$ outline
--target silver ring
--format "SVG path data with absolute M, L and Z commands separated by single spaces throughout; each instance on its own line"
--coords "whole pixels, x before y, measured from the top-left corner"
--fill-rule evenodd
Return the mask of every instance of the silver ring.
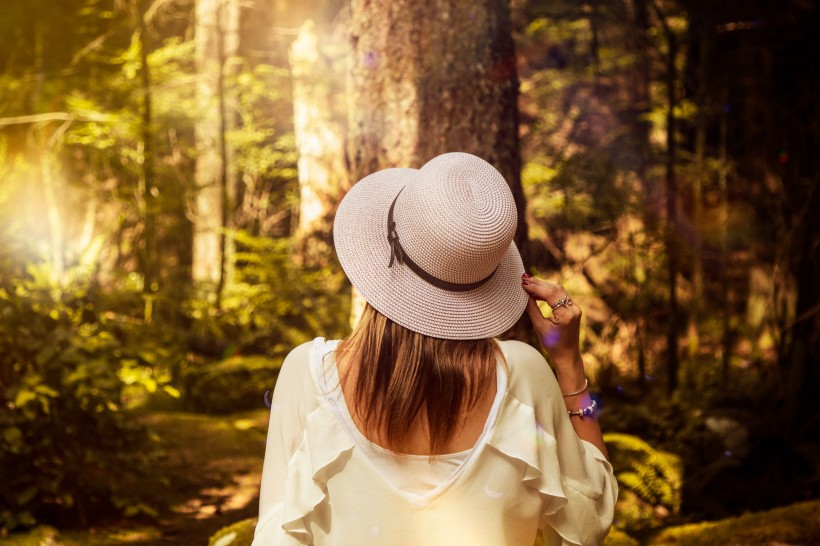
M 568 307 L 573 305 L 573 303 L 571 299 L 568 294 L 565 294 L 565 296 L 558 300 L 554 306 L 550 306 L 553 311 L 553 312 L 557 309 L 563 306 L 567 306 Z

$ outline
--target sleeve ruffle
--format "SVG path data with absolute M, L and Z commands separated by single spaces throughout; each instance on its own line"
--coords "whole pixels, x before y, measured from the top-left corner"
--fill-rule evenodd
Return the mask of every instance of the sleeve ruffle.
M 298 544 L 310 544 L 314 541 L 309 522 L 314 514 L 328 501 L 327 492 L 327 481 L 342 469 L 352 453 L 353 445 L 352 441 L 340 428 L 326 408 L 318 408 L 308 415 L 303 440 L 291 459 L 288 466 L 281 512 L 274 516 L 279 522 L 271 522 L 259 530 L 264 536 L 255 537 L 261 543 L 263 538 L 265 545 L 280 546 Z
M 571 446 L 559 446 L 554 435 L 539 425 L 534 409 L 511 396 L 506 397 L 498 421 L 504 425 L 496 428 L 488 443 L 508 458 L 518 461 L 524 465 L 522 481 L 526 486 L 536 489 L 543 499 L 542 526 L 547 532 L 549 527 L 560 536 L 561 543 L 584 546 L 600 544 L 608 531 L 614 516 L 614 509 L 617 496 L 617 484 L 610 464 L 596 447 L 580 439 Z

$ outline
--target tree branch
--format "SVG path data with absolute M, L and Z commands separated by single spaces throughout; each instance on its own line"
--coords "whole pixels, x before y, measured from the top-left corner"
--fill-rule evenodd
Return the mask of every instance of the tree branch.
M 64 112 L 51 112 L 47 113 L 1 118 L 0 119 L 0 128 L 11 125 L 57 121 L 70 122 L 76 121 L 87 122 L 98 122 L 111 123 L 117 120 L 116 116 L 101 114 L 90 114 L 80 115 Z

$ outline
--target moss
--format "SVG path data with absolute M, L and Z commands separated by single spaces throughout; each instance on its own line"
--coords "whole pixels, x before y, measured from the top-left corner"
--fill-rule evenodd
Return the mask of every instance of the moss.
M 646 543 L 651 546 L 672 544 L 683 546 L 758 546 L 777 544 L 820 544 L 820 499 L 799 503 L 765 512 L 747 514 L 718 521 L 690 524 L 667 528 Z
M 161 533 L 156 528 L 144 527 L 112 528 L 95 532 L 77 531 L 62 533 L 52 527 L 43 525 L 26 532 L 18 533 L 13 533 L 7 537 L 0 539 L 3 546 L 40 546 L 44 545 L 53 546 L 124 546 L 130 544 L 143 545 L 159 541 Z
M 256 524 L 256 518 L 251 518 L 243 520 L 221 529 L 211 536 L 209 542 L 209 546 L 250 546 L 253 540 L 254 529 Z
M 605 540 L 602 546 L 638 546 L 639 542 L 621 530 L 613 527 Z

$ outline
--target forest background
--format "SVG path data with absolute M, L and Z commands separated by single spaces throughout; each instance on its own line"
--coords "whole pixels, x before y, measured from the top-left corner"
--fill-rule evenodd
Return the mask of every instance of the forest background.
M 146 544 L 173 542 L 174 533 L 190 534 L 203 510 L 204 484 L 190 476 L 185 529 L 162 527 L 179 509 L 183 466 L 167 466 L 177 449 L 190 449 L 192 458 L 216 453 L 217 428 L 185 446 L 169 443 L 212 417 L 251 438 L 254 457 L 242 471 L 219 473 L 215 485 L 247 485 L 216 513 L 220 526 L 253 515 L 264 441 L 265 401 L 285 353 L 316 336 L 344 337 L 358 306 L 332 252 L 331 225 L 335 206 L 355 181 L 379 168 L 422 165 L 440 152 L 462 150 L 487 158 L 506 176 L 520 212 L 516 239 L 530 273 L 562 282 L 585 310 L 582 348 L 621 488 L 614 543 L 655 541 L 670 526 L 768 509 L 820 497 L 820 410 L 814 402 L 820 383 L 820 278 L 818 173 L 818 8 L 810 0 L 550 0 L 350 0 L 2 0 L 0 28 L 0 540 L 22 539 L 50 524 L 51 533 L 123 528 L 143 530 L 104 540 Z M 820 534 L 817 506 L 801 524 Z M 528 340 L 528 326 L 522 322 L 509 335 Z

